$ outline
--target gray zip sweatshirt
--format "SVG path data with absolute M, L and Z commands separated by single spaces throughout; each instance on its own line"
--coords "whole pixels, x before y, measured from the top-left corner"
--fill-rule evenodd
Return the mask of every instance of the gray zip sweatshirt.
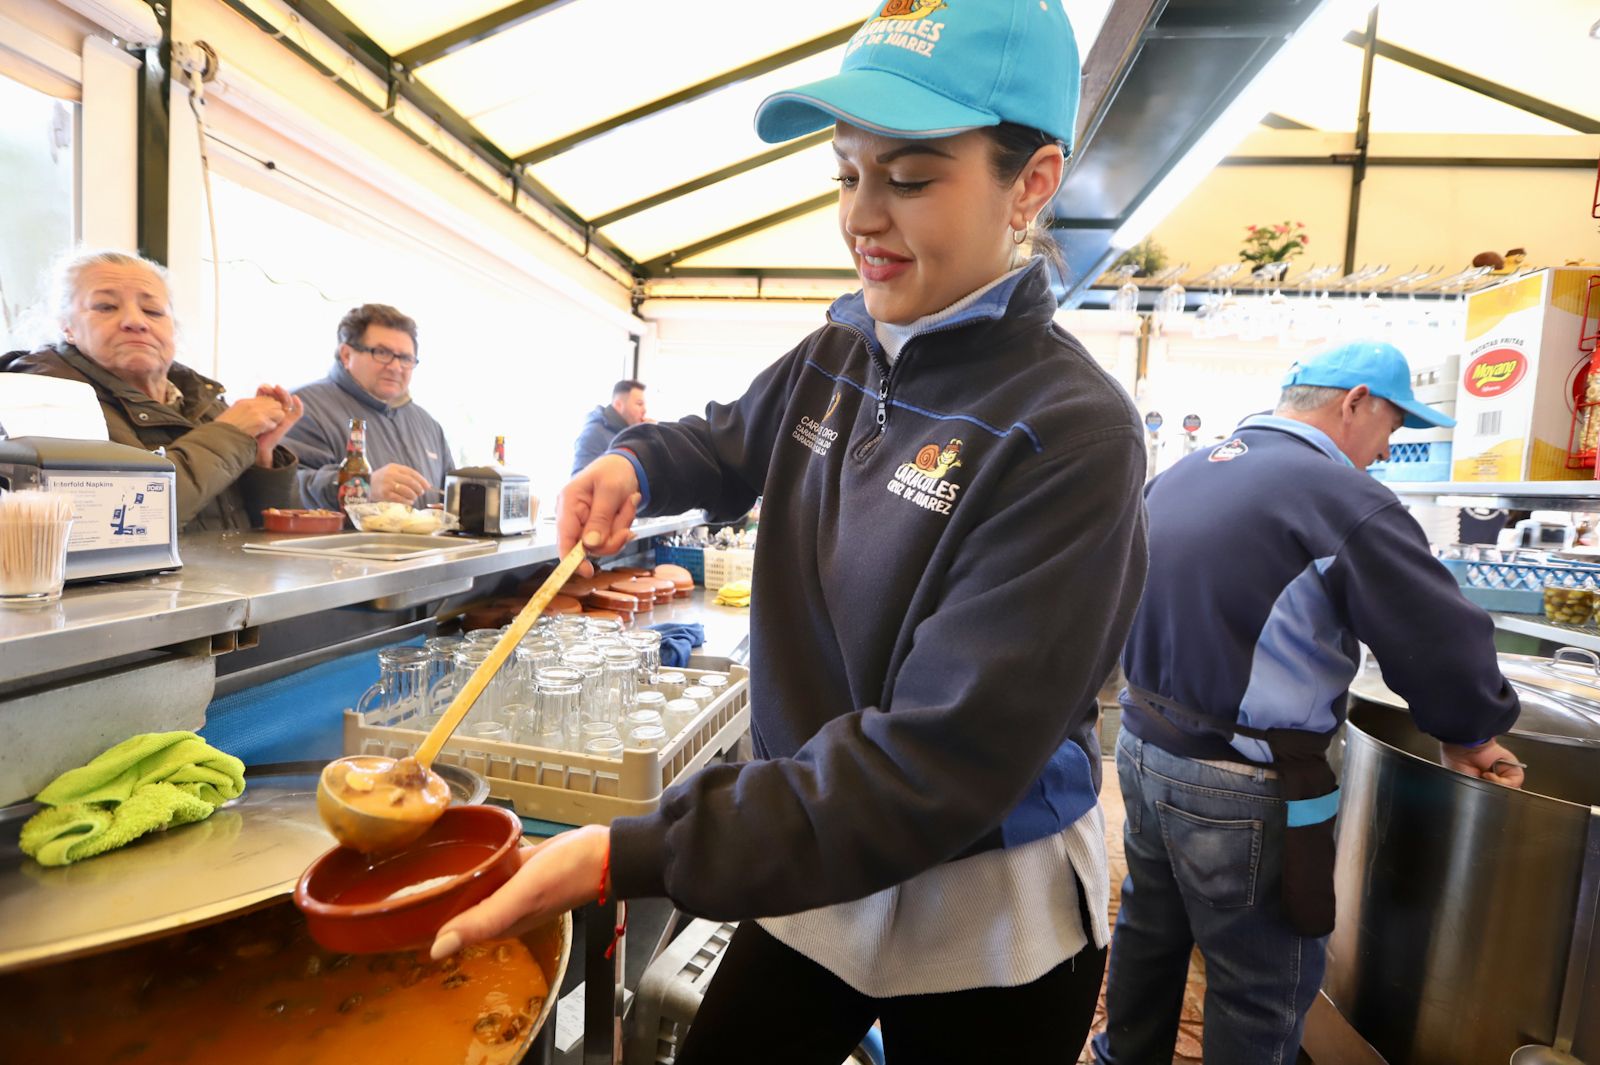
M 442 491 L 445 476 L 455 468 L 442 426 L 418 404 L 409 400 L 393 406 L 369 394 L 337 360 L 327 377 L 294 390 L 306 406 L 304 414 L 284 441 L 300 458 L 299 487 L 305 507 L 337 508 L 337 475 L 345 454 L 350 418 L 366 419 L 366 457 L 374 470 L 389 463 L 401 463 L 420 472 Z

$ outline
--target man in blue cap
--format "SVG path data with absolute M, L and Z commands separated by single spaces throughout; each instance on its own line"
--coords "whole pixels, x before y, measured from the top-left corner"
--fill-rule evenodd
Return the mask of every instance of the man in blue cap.
M 1247 419 L 1228 442 L 1185 458 L 1147 486 L 1150 574 L 1122 659 L 1127 680 L 1116 762 L 1127 811 L 1124 841 L 1129 874 L 1123 885 L 1107 984 L 1108 1029 L 1093 1041 L 1100 1065 L 1164 1065 L 1172 1060 L 1191 949 L 1197 944 L 1207 962 L 1204 1044 L 1207 1065 L 1295 1061 L 1307 1011 L 1323 979 L 1326 939 L 1333 926 L 1333 827 L 1339 791 L 1325 751 L 1341 722 L 1363 642 L 1375 653 L 1388 686 L 1407 700 L 1418 727 L 1441 740 L 1441 759 L 1451 768 L 1516 788 L 1523 778 L 1512 754 L 1494 740 L 1516 720 L 1520 704 L 1498 668 L 1491 619 L 1462 595 L 1395 494 L 1363 471 L 1388 453 L 1388 437 L 1401 427 L 1450 426 L 1453 420 L 1414 399 L 1405 357 L 1389 343 L 1362 341 L 1336 347 L 1290 368 L 1276 411 Z

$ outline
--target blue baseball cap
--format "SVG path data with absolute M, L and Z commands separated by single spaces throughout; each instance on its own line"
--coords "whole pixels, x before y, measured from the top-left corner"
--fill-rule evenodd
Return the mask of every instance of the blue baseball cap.
M 788 141 L 840 121 L 877 133 L 908 138 L 933 138 L 1009 122 L 1042 131 L 1061 142 L 1069 153 L 1073 145 L 1080 90 L 1080 63 L 1076 39 L 1061 0 L 878 0 L 876 11 L 850 39 L 839 74 L 770 96 L 757 108 L 756 131 L 766 143 Z
M 1405 413 L 1404 426 L 1411 428 L 1453 427 L 1455 420 L 1418 401 L 1411 388 L 1411 372 L 1404 356 L 1395 346 L 1382 341 L 1363 340 L 1345 344 L 1320 353 L 1307 361 L 1295 363 L 1283 379 L 1282 386 L 1302 385 L 1348 389 L 1365 385 L 1371 393 L 1393 404 Z

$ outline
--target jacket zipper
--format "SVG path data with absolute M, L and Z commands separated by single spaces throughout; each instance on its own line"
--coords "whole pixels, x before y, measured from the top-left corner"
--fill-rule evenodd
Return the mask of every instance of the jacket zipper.
M 852 453 L 854 459 L 863 460 L 870 456 L 883 439 L 887 425 L 887 414 L 896 371 L 908 361 L 912 345 L 922 338 L 960 327 L 970 322 L 953 322 L 916 335 L 908 339 L 892 366 L 859 329 L 839 323 L 862 338 L 880 378 L 877 395 L 876 418 L 877 429 L 874 435 L 857 447 Z

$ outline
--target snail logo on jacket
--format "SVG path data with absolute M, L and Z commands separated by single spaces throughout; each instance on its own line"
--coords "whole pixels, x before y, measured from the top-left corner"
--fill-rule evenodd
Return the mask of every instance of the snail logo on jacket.
M 1242 440 L 1235 438 L 1219 446 L 1210 453 L 1209 461 L 1214 463 L 1231 461 L 1242 456 L 1248 452 L 1248 447 Z
M 902 463 L 896 470 L 886 489 L 892 494 L 899 496 L 916 506 L 948 516 L 962 486 L 944 478 L 950 471 L 961 466 L 962 440 L 953 437 L 945 446 L 930 443 L 921 448 L 913 461 Z
M 814 419 L 809 416 L 802 416 L 792 432 L 792 437 L 818 455 L 827 455 L 832 445 L 838 437 L 838 430 L 828 427 L 824 424 L 832 415 L 840 404 L 841 392 L 835 389 L 825 412 L 820 420 Z

